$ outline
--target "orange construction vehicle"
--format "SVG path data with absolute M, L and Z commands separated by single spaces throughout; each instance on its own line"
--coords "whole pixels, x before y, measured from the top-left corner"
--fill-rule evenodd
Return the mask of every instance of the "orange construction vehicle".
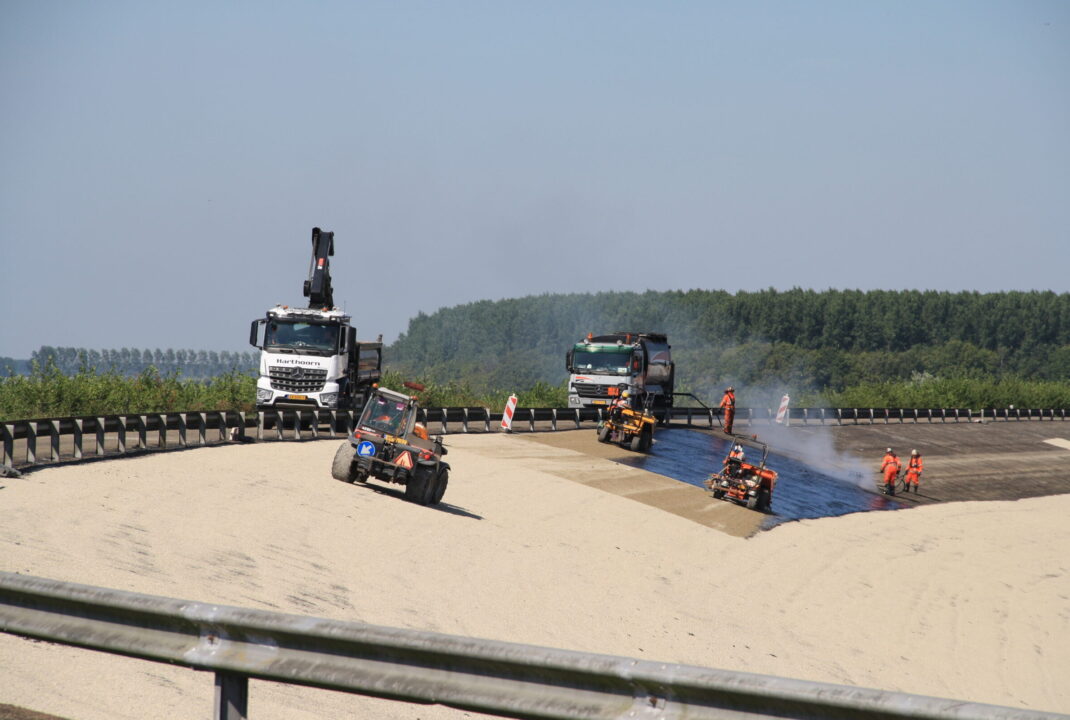
M 773 491 L 778 477 L 775 471 L 766 467 L 768 448 L 764 443 L 752 440 L 761 446 L 762 454 L 759 464 L 748 463 L 741 444 L 736 442 L 723 462 L 723 469 L 719 472 L 710 474 L 704 484 L 706 488 L 711 490 L 714 498 L 732 501 L 763 512 L 771 511 Z

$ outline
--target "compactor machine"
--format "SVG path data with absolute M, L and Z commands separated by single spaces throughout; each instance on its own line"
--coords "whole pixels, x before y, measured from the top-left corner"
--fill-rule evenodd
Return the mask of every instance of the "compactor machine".
M 609 389 L 610 395 L 615 399 L 597 430 L 598 441 L 605 443 L 616 443 L 635 452 L 648 452 L 652 446 L 654 430 L 658 421 L 651 408 L 653 397 L 648 393 L 643 393 L 641 408 L 636 409 L 631 401 L 635 401 L 635 397 L 624 385 Z M 621 397 L 627 398 L 622 402 Z
M 756 440 L 751 440 L 761 446 L 761 461 L 756 465 L 746 461 L 745 452 L 741 443 L 736 441 L 723 462 L 722 471 L 710 474 L 704 484 L 707 489 L 711 490 L 714 498 L 734 502 L 762 512 L 770 512 L 773 494 L 777 479 L 777 473 L 766 466 L 768 446 Z

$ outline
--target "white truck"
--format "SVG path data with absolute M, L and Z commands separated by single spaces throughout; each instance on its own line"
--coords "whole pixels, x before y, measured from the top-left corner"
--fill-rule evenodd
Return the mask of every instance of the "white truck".
M 664 421 L 673 404 L 674 382 L 674 365 L 666 335 L 657 333 L 617 332 L 612 334 L 595 336 L 590 334 L 566 353 L 566 366 L 569 373 L 568 402 L 570 408 L 608 406 L 626 387 L 637 403 L 641 397 L 651 402 L 649 407 L 659 419 Z
M 268 310 L 265 317 L 253 320 L 250 330 L 250 344 L 261 350 L 256 401 L 257 409 L 361 410 L 372 386 L 381 376 L 382 342 L 358 342 L 350 317 L 334 306 L 328 260 L 334 253 L 333 233 L 312 228 L 312 260 L 308 279 L 304 285 L 304 295 L 309 298 L 309 308 L 296 308 L 280 305 Z

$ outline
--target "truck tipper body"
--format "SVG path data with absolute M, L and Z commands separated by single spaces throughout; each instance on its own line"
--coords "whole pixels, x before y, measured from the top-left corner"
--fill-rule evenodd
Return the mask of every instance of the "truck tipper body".
M 274 409 L 361 409 L 373 384 L 380 379 L 382 342 L 359 342 L 349 316 L 334 306 L 329 269 L 329 257 L 333 255 L 333 233 L 314 228 L 312 234 L 313 253 L 308 279 L 304 285 L 304 295 L 309 298 L 309 308 L 295 308 L 279 305 L 267 311 L 266 316 L 253 321 L 250 330 L 250 344 L 261 349 L 256 401 L 257 410 Z
M 591 334 L 573 346 L 566 355 L 566 365 L 570 374 L 568 388 L 568 403 L 570 408 L 596 407 L 609 405 L 624 385 L 634 393 L 650 395 L 650 408 L 661 418 L 673 405 L 674 379 L 674 365 L 666 335 L 655 333 L 617 332 L 611 334 L 595 336 Z

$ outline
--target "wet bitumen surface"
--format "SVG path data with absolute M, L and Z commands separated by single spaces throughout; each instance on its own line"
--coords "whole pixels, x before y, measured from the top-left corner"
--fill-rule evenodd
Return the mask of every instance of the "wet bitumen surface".
M 782 523 L 796 520 L 837 516 L 858 512 L 901 509 L 904 505 L 893 498 L 880 493 L 868 478 L 830 475 L 794 459 L 770 451 L 765 465 L 778 473 L 771 509 L 762 524 L 762 529 L 768 529 Z M 616 461 L 622 464 L 659 474 L 701 488 L 709 474 L 720 470 L 731 441 L 693 430 L 669 428 L 659 430 L 650 453 L 643 455 L 637 454 Z M 761 449 L 746 447 L 747 461 L 757 464 L 761 457 Z

